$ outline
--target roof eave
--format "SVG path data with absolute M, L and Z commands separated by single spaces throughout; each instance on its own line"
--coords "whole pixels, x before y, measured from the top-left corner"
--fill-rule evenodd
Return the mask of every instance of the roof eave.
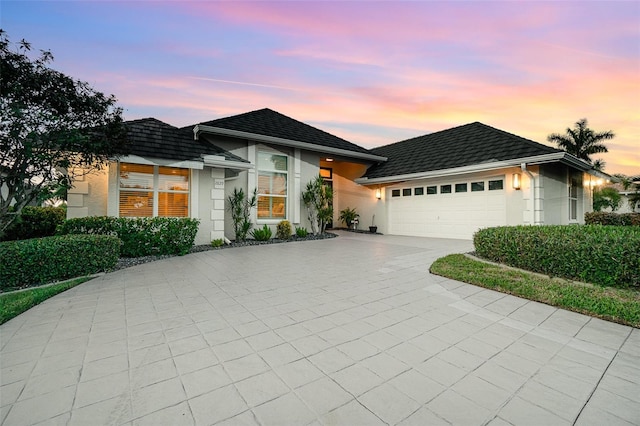
M 224 157 L 217 155 L 203 155 L 204 165 L 210 167 L 216 167 L 234 170 L 239 171 L 243 171 L 247 170 L 254 169 L 254 165 L 252 163 L 235 161 L 226 159 Z
M 202 161 L 194 159 L 190 160 L 164 159 L 140 156 L 138 155 L 129 155 L 125 156 L 122 156 L 113 160 L 126 163 L 146 165 L 155 165 L 171 167 L 195 169 L 203 169 L 204 165 Z
M 519 167 L 523 163 L 530 165 L 535 165 L 556 162 L 561 162 L 583 171 L 594 172 L 591 165 L 565 152 L 557 152 L 537 156 L 518 158 L 508 160 L 477 164 L 461 167 L 408 174 L 388 176 L 370 179 L 365 177 L 356 179 L 355 182 L 361 185 L 380 184 L 393 182 L 450 176 L 483 171 L 487 171 L 501 169 L 511 167 Z
M 564 155 L 561 161 L 563 163 L 571 166 L 598 178 L 604 179 L 608 181 L 616 181 L 615 177 L 594 168 L 593 165 L 583 160 L 578 158 L 571 154 L 564 152 Z
M 194 126 L 193 130 L 195 140 L 201 132 L 233 137 L 251 140 L 259 142 L 270 143 L 313 151 L 338 156 L 374 162 L 383 162 L 388 161 L 386 157 L 370 154 L 330 147 L 304 142 L 276 137 L 228 129 L 199 124 Z

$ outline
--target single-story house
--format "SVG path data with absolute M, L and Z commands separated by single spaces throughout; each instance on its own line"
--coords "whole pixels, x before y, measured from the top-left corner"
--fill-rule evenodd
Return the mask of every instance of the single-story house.
M 621 180 L 617 178 L 607 184 L 606 186 L 615 189 L 620 195 L 620 204 L 618 208 L 615 212 L 620 214 L 627 213 L 632 213 L 640 211 L 640 203 L 636 203 L 636 205 L 632 205 L 630 197 L 634 196 L 635 197 L 640 190 L 640 174 L 633 176 L 627 176 L 630 185 L 625 188 L 625 186 Z M 611 211 L 611 208 L 605 208 L 604 211 Z
M 195 243 L 205 244 L 216 238 L 235 238 L 226 199 L 236 187 L 250 194 L 257 188 L 258 203 L 251 220 L 259 227 L 265 224 L 274 227 L 285 218 L 296 226 L 310 228 L 301 194 L 306 184 L 320 174 L 334 190 L 334 224 L 338 226 L 339 211 L 347 207 L 355 208 L 360 215 L 360 229 L 376 224 L 380 233 L 434 237 L 470 239 L 478 228 L 497 225 L 582 223 L 592 204 L 589 183 L 598 176 L 589 164 L 567 153 L 476 122 L 369 150 L 268 108 L 179 128 L 152 118 L 126 122 L 131 143 L 131 154 L 110 163 L 104 171 L 86 176 L 68 194 L 68 218 L 101 215 L 127 217 L 152 216 L 194 217 L 201 220 Z

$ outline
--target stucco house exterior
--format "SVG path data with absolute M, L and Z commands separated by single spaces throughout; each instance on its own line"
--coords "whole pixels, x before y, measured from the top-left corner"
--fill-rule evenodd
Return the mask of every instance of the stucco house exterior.
M 640 189 L 640 174 L 634 176 L 630 176 L 629 179 L 631 183 L 630 187 L 625 189 L 620 183 L 615 184 L 614 186 L 619 192 L 621 196 L 621 203 L 620 208 L 615 212 L 620 213 L 634 213 L 640 211 L 640 203 L 637 203 L 636 206 L 632 206 L 630 200 L 630 196 L 637 193 Z
M 567 153 L 474 121 L 469 124 L 425 135 L 373 149 L 373 153 L 387 157 L 389 161 L 370 167 L 362 178 L 356 179 L 357 183 L 370 187 L 381 185 L 384 202 L 377 206 L 376 214 L 386 226 L 385 231 L 390 234 L 469 239 L 478 228 L 503 225 L 558 224 L 584 223 L 584 213 L 592 210 L 592 193 L 588 190 L 592 181 L 602 174 L 591 169 L 591 165 Z
M 584 223 L 584 213 L 591 210 L 590 182 L 596 175 L 589 164 L 564 152 L 479 123 L 473 123 L 369 150 L 269 109 L 263 109 L 181 128 L 150 118 L 127 122 L 131 151 L 129 155 L 112 162 L 103 172 L 86 176 L 68 194 L 68 218 L 101 215 L 126 217 L 147 216 L 195 217 L 201 221 L 195 244 L 205 244 L 216 238 L 234 239 L 232 222 L 225 201 L 235 187 L 249 193 L 257 188 L 258 204 L 251 217 L 256 226 L 268 225 L 274 227 L 284 218 L 296 226 L 310 228 L 301 194 L 307 182 L 321 174 L 334 191 L 334 224 L 338 226 L 339 211 L 347 207 L 355 208 L 360 215 L 360 229 L 375 224 L 381 233 L 433 237 L 470 239 L 478 228 L 495 225 Z

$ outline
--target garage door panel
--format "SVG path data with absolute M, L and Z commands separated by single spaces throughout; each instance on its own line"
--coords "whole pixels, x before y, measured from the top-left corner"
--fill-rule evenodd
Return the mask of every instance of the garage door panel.
M 389 233 L 399 235 L 408 235 L 443 238 L 471 239 L 473 235 L 479 228 L 506 225 L 506 201 L 504 191 L 478 192 L 427 195 L 416 197 L 405 197 L 391 198 L 389 204 Z

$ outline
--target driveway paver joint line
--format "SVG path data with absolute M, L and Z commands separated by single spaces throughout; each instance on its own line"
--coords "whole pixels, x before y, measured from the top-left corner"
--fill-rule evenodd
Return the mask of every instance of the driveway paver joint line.
M 68 423 L 79 424 L 339 424 L 519 424 L 535 416 L 550 423 L 605 424 L 613 420 L 629 422 L 640 409 L 640 368 L 633 357 L 640 352 L 640 335 L 637 330 L 429 274 L 429 264 L 443 255 L 473 250 L 471 241 L 341 233 L 338 239 L 203 252 L 157 261 L 105 274 L 58 295 L 0 326 L 0 424 Z
M 572 423 L 574 426 L 578 421 L 584 410 L 587 406 L 591 400 L 598 387 L 604 378 L 611 365 L 612 365 L 617 356 L 618 356 L 619 352 L 616 352 L 615 354 L 608 363 L 606 367 L 600 376 L 596 384 L 590 392 L 588 397 L 577 414 L 575 418 Z M 624 341 L 619 347 L 622 348 L 631 335 L 632 331 L 631 329 Z

